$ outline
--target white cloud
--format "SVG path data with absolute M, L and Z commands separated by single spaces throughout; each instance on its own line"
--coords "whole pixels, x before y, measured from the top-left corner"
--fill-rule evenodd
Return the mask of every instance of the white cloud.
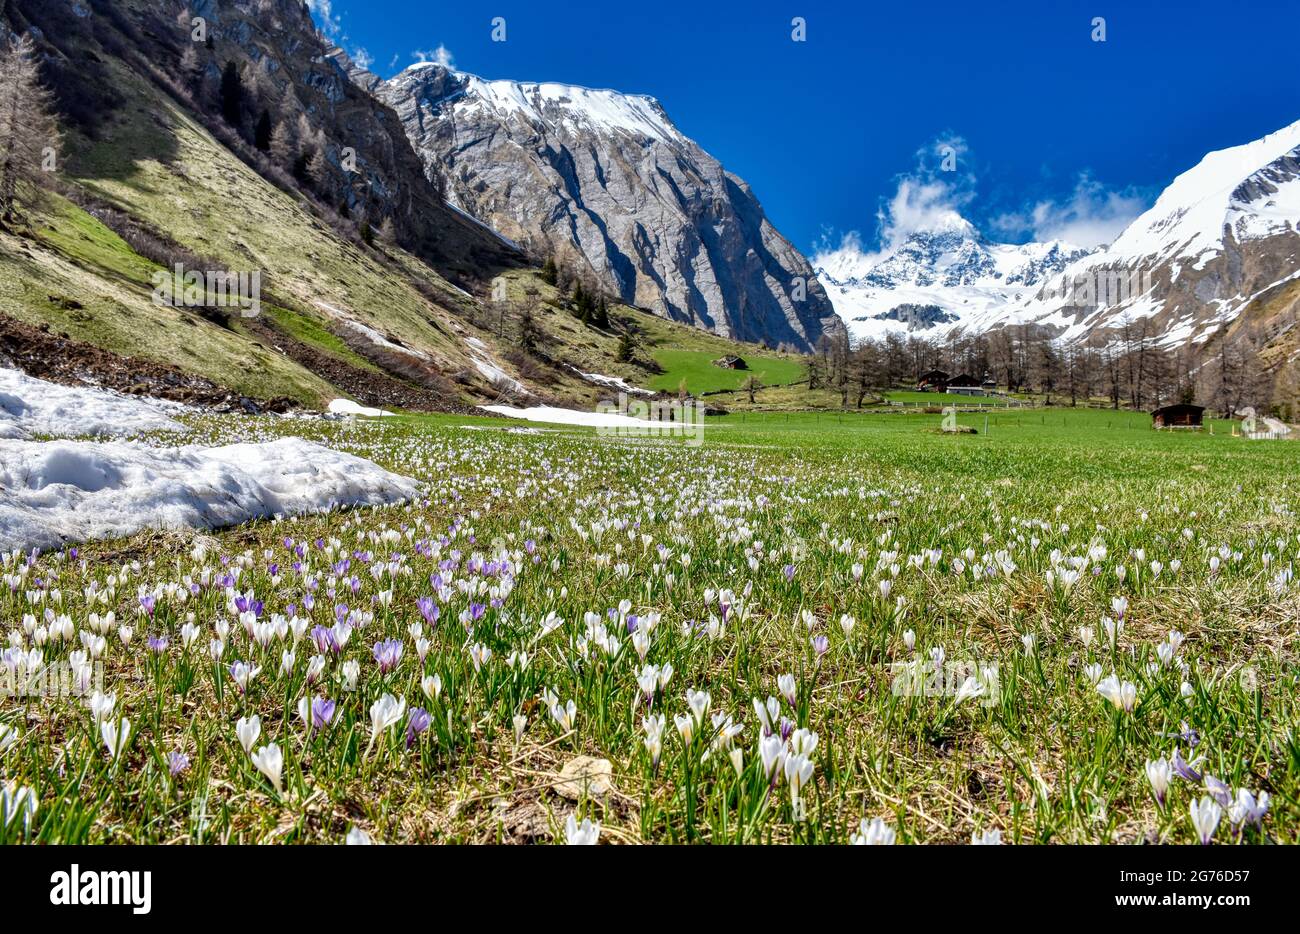
M 450 69 L 454 68 L 454 55 L 441 43 L 436 50 L 430 51 L 415 50 L 411 55 L 420 63 L 434 62 L 443 67 Z
M 341 19 L 334 15 L 332 9 L 332 0 L 307 0 L 307 6 L 318 22 L 322 31 L 327 35 L 333 38 L 338 36 L 342 29 Z
M 831 262 L 834 254 L 864 257 L 869 261 L 883 259 L 904 243 L 911 235 L 920 231 L 948 230 L 969 226 L 962 214 L 962 209 L 973 200 L 976 177 L 967 164 L 969 146 L 962 136 L 946 132 L 916 151 L 916 166 L 912 171 L 896 177 L 896 187 L 893 195 L 881 201 L 876 215 L 878 251 L 869 252 L 859 231 L 853 230 L 844 233 L 836 246 L 832 230 L 824 230 L 814 247 L 814 263 Z
M 350 55 L 355 65 L 362 69 L 369 70 L 375 60 L 365 48 L 356 48 Z
M 1081 173 L 1072 194 L 1064 200 L 1042 200 L 1022 211 L 1002 215 L 992 221 L 994 228 L 1008 234 L 1030 234 L 1038 241 L 1058 239 L 1083 247 L 1094 247 L 1110 243 L 1139 215 L 1148 207 L 1147 199 L 1134 189 L 1109 190 L 1086 173 Z

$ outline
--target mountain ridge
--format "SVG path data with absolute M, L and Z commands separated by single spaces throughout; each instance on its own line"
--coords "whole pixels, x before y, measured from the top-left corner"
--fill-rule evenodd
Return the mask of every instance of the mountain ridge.
M 730 337 L 807 350 L 825 333 L 840 333 L 841 325 L 806 259 L 773 227 L 748 185 L 681 132 L 654 97 L 560 83 L 492 80 L 422 62 L 379 84 L 377 94 L 397 111 L 417 152 L 431 171 L 446 175 L 448 199 L 511 239 L 573 266 L 624 302 Z

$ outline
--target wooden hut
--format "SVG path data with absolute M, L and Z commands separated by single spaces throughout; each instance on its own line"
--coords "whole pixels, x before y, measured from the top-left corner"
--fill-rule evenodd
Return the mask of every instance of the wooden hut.
M 917 380 L 916 390 L 923 392 L 929 391 L 942 393 L 946 391 L 948 382 L 950 378 L 949 374 L 944 371 L 935 369 L 920 374 Z
M 1198 430 L 1203 427 L 1203 419 L 1204 407 L 1191 404 L 1181 403 L 1162 407 L 1152 412 L 1153 428 L 1158 429 L 1183 429 Z

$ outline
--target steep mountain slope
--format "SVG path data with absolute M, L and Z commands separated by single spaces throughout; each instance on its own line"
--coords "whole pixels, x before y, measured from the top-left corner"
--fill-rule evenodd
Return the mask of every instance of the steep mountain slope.
M 983 237 L 967 219 L 951 212 L 931 229 L 915 232 L 902 243 L 882 255 L 869 255 L 851 243 L 814 257 L 818 275 L 854 338 L 880 338 L 890 333 L 913 333 L 936 338 L 954 330 L 967 329 L 1035 293 L 1046 280 L 1090 251 L 1059 241 L 1015 245 L 994 243 Z
M 430 173 L 446 176 L 449 200 L 517 242 L 594 274 L 602 286 L 631 304 L 735 338 L 806 348 L 840 324 L 806 260 L 772 227 L 750 189 L 677 129 L 654 98 L 556 84 L 485 80 L 429 63 L 415 66 L 376 86 L 366 72 L 355 76 L 395 108 Z

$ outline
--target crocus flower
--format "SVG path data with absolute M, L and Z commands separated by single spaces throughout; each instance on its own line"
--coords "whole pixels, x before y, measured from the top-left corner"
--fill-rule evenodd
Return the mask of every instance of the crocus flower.
M 1171 760 L 1171 765 L 1175 773 L 1186 780 L 1195 783 L 1200 783 L 1203 774 L 1194 767 L 1203 760 L 1203 757 L 1196 757 L 1190 763 L 1184 760 L 1178 747 L 1176 747 Z
M 38 799 L 33 787 L 20 785 L 15 782 L 8 782 L 0 786 L 0 829 L 7 828 L 17 817 L 22 816 L 24 830 L 29 832 L 31 821 L 38 808 Z
M 176 777 L 185 771 L 190 767 L 190 759 L 188 755 L 180 751 L 173 751 L 168 754 L 168 764 L 169 772 L 172 777 Z
M 406 738 L 407 749 L 411 747 L 419 735 L 428 729 L 431 723 L 431 715 L 422 708 L 413 708 L 407 718 L 408 726 Z
M 101 736 L 106 747 L 111 757 L 116 759 L 125 748 L 128 739 L 131 733 L 132 727 L 129 719 L 124 718 L 117 722 L 105 721 L 100 724 Z
M 283 789 L 282 777 L 283 767 L 283 756 L 278 744 L 272 743 L 260 749 L 250 757 L 255 767 L 271 782 L 277 793 L 281 793 Z
M 370 742 L 372 745 L 381 733 L 400 722 L 406 711 L 406 699 L 399 699 L 386 692 L 370 706 L 370 713 L 372 729 Z
M 1153 760 L 1147 760 L 1145 764 L 1146 775 L 1152 787 L 1157 802 L 1163 806 L 1172 775 L 1172 768 L 1169 761 L 1163 758 Z
M 374 644 L 372 651 L 382 673 L 388 673 L 396 667 L 400 660 L 403 650 L 403 644 L 398 639 L 388 639 Z
M 1259 826 L 1268 810 L 1270 802 L 1270 797 L 1267 791 L 1261 791 L 1257 798 L 1248 790 L 1243 788 L 1238 790 L 1236 797 L 1229 808 L 1229 819 L 1234 826 L 1241 827 L 1248 823 Z
M 797 701 L 796 688 L 796 683 L 792 674 L 787 673 L 778 676 L 778 688 L 780 692 L 791 706 L 795 706 Z
M 851 836 L 849 841 L 851 845 L 891 845 L 895 844 L 896 832 L 878 816 L 870 820 L 862 819 L 857 833 Z
M 1128 713 L 1132 712 L 1137 702 L 1137 689 L 1133 683 L 1127 681 L 1121 682 L 1116 674 L 1112 674 L 1097 684 L 1096 690 L 1116 707 Z
M 1211 797 L 1207 795 L 1198 800 L 1193 799 L 1190 804 L 1190 819 L 1202 845 L 1210 844 L 1222 816 L 1223 810 L 1219 804 Z
M 261 671 L 261 667 L 255 667 L 241 661 L 236 661 L 229 667 L 230 675 L 237 685 L 241 693 L 246 693 L 248 688 L 252 681 Z
M 312 725 L 316 730 L 320 730 L 330 725 L 336 712 L 336 703 L 329 699 L 319 697 L 312 699 L 311 708 L 311 719 Z
M 261 728 L 260 717 L 256 714 L 250 717 L 241 717 L 236 724 L 236 734 L 247 755 L 251 754 L 252 748 L 261 734 Z
M 1221 807 L 1226 808 L 1230 806 L 1233 798 L 1231 790 L 1227 785 L 1212 775 L 1206 774 L 1204 778 L 1204 784 L 1207 791 Z
M 592 822 L 589 818 L 584 818 L 582 822 L 578 824 L 574 815 L 570 813 L 566 822 L 566 844 L 571 845 L 597 845 L 600 831 L 600 822 Z

